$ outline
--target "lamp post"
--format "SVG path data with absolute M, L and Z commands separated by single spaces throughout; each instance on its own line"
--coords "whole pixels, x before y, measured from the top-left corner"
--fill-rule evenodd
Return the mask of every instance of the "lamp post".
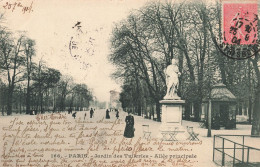
M 212 121 L 211 123 L 212 117 L 212 110 L 211 95 L 211 90 L 212 92 L 210 81 L 209 82 L 209 88 L 210 88 L 209 92 L 209 96 L 208 101 L 209 101 L 208 108 L 208 128 L 207 137 L 211 137 L 211 125 Z M 210 76 L 209 77 L 211 81 L 211 76 L 210 78 L 211 74 L 211 68 L 209 68 L 210 70 Z
M 211 108 L 212 103 L 211 105 L 211 100 L 209 97 L 209 102 L 208 115 L 208 126 L 207 137 L 211 137 L 211 110 L 212 106 Z
M 212 71 L 210 66 L 209 67 L 209 81 L 208 85 L 210 89 L 209 90 L 209 96 L 208 101 L 209 99 L 208 110 L 208 117 L 207 115 L 208 119 L 208 126 L 207 137 L 211 137 L 211 122 L 212 118 L 211 120 L 212 114 L 212 110 L 211 95 L 211 89 L 212 91 L 211 86 L 211 79 L 214 77 L 211 77 L 211 73 Z M 210 54 L 208 54 L 208 65 L 210 65 L 210 58 Z M 209 43 L 208 46 L 209 48 Z

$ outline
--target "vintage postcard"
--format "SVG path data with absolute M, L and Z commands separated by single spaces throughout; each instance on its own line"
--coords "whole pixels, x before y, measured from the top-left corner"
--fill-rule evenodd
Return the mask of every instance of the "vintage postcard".
M 259 44 L 259 0 L 211 0 L 207 1 L 177 0 L 0 0 L 0 167 L 176 167 L 215 167 L 219 166 L 246 167 L 260 167 L 260 67 Z

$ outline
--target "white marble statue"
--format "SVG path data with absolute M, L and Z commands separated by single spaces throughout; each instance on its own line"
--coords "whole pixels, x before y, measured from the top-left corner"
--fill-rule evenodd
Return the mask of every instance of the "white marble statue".
M 165 96 L 164 97 L 165 100 L 170 99 L 168 100 L 175 99 L 180 99 L 180 98 L 177 94 L 176 87 L 178 84 L 178 77 L 180 74 L 178 70 L 178 68 L 176 64 L 175 59 L 172 59 L 172 64 L 168 66 L 167 67 L 164 72 L 165 72 L 166 77 L 167 91 Z

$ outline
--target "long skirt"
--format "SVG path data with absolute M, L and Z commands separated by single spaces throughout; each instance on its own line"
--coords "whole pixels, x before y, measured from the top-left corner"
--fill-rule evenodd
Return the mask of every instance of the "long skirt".
M 134 129 L 133 125 L 127 124 L 125 128 L 124 135 L 124 137 L 129 138 L 135 137 L 134 136 Z

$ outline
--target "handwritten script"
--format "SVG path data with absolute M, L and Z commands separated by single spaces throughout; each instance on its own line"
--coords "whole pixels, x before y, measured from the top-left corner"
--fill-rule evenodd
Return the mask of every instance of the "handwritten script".
M 3 2 L 5 3 L 1 6 L 6 10 L 9 10 L 13 12 L 16 10 L 18 10 L 22 12 L 23 14 L 28 13 L 34 12 L 33 11 L 33 1 L 28 1 L 22 0 L 18 1 L 18 0 L 16 1 L 9 1 Z
M 134 166 L 195 166 L 198 161 L 197 156 L 193 149 L 197 148 L 203 143 L 200 141 L 161 141 L 160 139 L 154 138 L 147 140 L 140 137 L 135 137 L 131 139 L 122 137 L 125 124 L 121 119 L 115 120 L 107 120 L 103 118 L 95 121 L 88 120 L 84 120 L 80 118 L 74 119 L 70 115 L 58 114 L 51 114 L 32 116 L 27 116 L 29 119 L 22 119 L 18 117 L 9 117 L 7 123 L 1 125 L 1 166 L 5 167 L 14 166 L 35 166 L 40 167 L 57 166 L 74 166 L 78 167 L 87 166 L 91 167 L 100 166 L 114 166 L 112 167 Z

